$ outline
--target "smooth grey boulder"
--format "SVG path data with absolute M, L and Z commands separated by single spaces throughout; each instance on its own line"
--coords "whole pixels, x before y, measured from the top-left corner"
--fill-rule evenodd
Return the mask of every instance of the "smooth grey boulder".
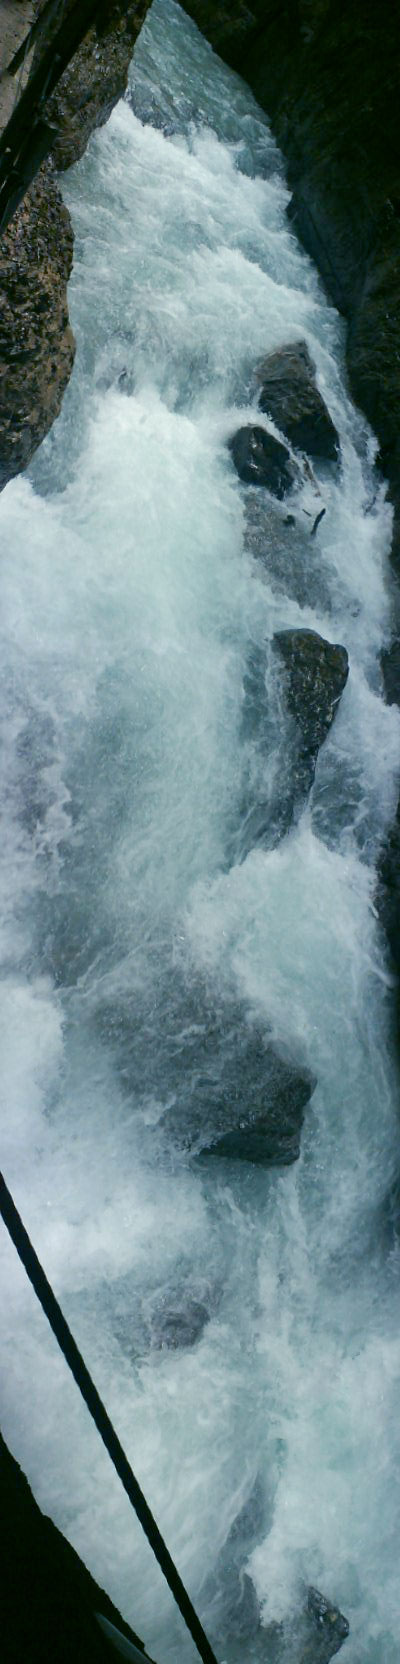
M 327 461 L 336 461 L 340 450 L 339 437 L 324 400 L 316 385 L 314 365 L 305 342 L 301 341 L 281 348 L 269 355 L 258 368 L 257 381 L 261 384 L 259 400 L 261 410 L 268 414 L 294 447 L 306 452 L 310 457 Z
M 312 1076 L 305 1070 L 279 1055 L 263 1034 L 234 1010 L 229 1018 L 227 1014 L 208 1031 L 203 1054 L 197 1053 L 197 1071 L 191 1079 L 189 1075 L 179 1101 L 163 1116 L 163 1123 L 174 1143 L 197 1157 L 218 1157 L 270 1166 L 290 1165 L 299 1155 L 304 1111 L 316 1084 Z
M 245 483 L 265 487 L 281 501 L 294 484 L 300 480 L 301 474 L 287 447 L 264 428 L 253 424 L 249 424 L 240 428 L 228 443 L 235 466 L 241 480 Z

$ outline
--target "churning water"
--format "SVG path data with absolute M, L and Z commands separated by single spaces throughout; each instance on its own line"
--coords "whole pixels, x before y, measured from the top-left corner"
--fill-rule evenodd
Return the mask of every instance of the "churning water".
M 172 0 L 156 0 L 135 52 L 131 93 L 63 184 L 77 234 L 70 307 L 79 349 L 61 416 L 27 477 L 12 482 L 1 499 L 1 652 L 5 825 L 2 839 L 4 1172 L 152 1507 L 221 1658 L 268 1658 L 273 1624 L 292 1621 L 311 1582 L 339 1604 L 351 1621 L 347 1664 L 397 1664 L 399 1654 L 399 1266 L 389 1200 L 399 1161 L 394 1068 L 390 1047 L 390 978 L 374 906 L 374 860 L 395 800 L 399 716 L 382 702 L 377 656 L 388 629 L 387 557 L 391 515 L 374 465 L 375 441 L 345 391 L 342 326 L 288 227 L 283 167 L 263 116 L 243 83 L 225 69 Z M 37 1493 L 160 1661 L 190 1661 L 195 1653 L 13 1253 L 5 1246 L 3 1429 Z M 164 1132 L 187 1068 L 201 1070 L 202 1001 L 254 1015 L 290 1057 L 317 1077 L 296 1166 L 269 1171 L 241 1163 L 197 1165 Z M 272 670 L 267 671 L 271 742 L 264 757 L 242 726 L 246 668 L 277 629 L 302 623 L 347 646 L 351 672 L 332 731 L 320 755 L 313 794 L 296 827 L 277 847 L 234 856 L 246 792 L 269 792 L 282 765 L 282 712 Z M 239 484 L 226 443 L 242 420 L 260 420 L 252 377 L 263 354 L 305 337 L 342 441 L 341 472 L 321 469 L 294 495 L 290 535 L 283 506 Z M 315 538 L 309 532 L 322 503 L 327 511 Z

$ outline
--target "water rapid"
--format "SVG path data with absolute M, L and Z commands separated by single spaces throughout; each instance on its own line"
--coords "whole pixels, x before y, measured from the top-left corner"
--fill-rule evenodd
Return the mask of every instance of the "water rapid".
M 387 564 L 392 515 L 375 464 L 376 444 L 346 391 L 342 325 L 288 226 L 284 168 L 264 117 L 244 84 L 221 64 L 172 0 L 155 0 L 135 51 L 130 93 L 63 183 L 77 238 L 69 304 L 79 350 L 61 415 L 27 476 L 10 483 L 0 500 L 3 771 L 1 1015 L 4 1101 L 2 1155 L 6 1177 L 143 1488 L 221 1659 L 272 1657 L 273 1625 L 290 1626 L 311 1583 L 340 1604 L 352 1627 L 343 1655 L 350 1664 L 397 1664 L 399 1653 L 399 1265 L 389 1200 L 399 1167 L 389 967 L 374 904 L 376 856 L 395 804 L 399 749 L 398 713 L 382 701 L 378 656 L 390 626 Z M 196 1655 L 9 1245 L 2 1243 L 3 1430 L 38 1496 L 162 1664 L 185 1664 Z M 305 1117 L 300 1160 L 286 1171 L 224 1161 L 198 1165 L 164 1133 L 189 1068 L 200 1071 L 200 1033 L 212 1004 L 249 1013 L 318 1082 Z M 282 714 L 271 660 L 267 677 L 272 743 L 263 756 L 242 724 L 247 665 L 277 630 L 300 623 L 347 647 L 351 673 L 331 732 L 320 754 L 313 792 L 296 826 L 275 848 L 236 849 L 244 792 L 273 782 L 282 764 Z M 261 420 L 251 377 L 268 350 L 305 338 L 341 441 L 341 471 L 321 467 L 297 492 L 289 546 L 284 508 L 239 485 L 227 443 L 241 421 Z M 311 517 L 322 500 L 327 511 L 313 541 Z

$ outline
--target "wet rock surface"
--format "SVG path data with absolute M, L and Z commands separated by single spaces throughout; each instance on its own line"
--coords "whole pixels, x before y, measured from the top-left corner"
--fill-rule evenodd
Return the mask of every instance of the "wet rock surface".
M 270 1625 L 268 1629 L 269 1656 L 270 1664 L 330 1664 L 330 1660 L 338 1653 L 349 1634 L 350 1628 L 348 1621 L 336 1606 L 314 1587 L 310 1586 L 304 1602 L 303 1610 L 282 1625 Z
M 164 1310 L 160 1310 L 155 1319 L 153 1344 L 160 1349 L 176 1350 L 193 1346 L 201 1336 L 209 1319 L 209 1313 L 206 1306 L 201 1302 L 189 1297 L 186 1302 L 167 1304 Z
M 283 347 L 267 357 L 258 368 L 257 379 L 260 386 L 259 402 L 261 410 L 266 413 L 286 436 L 294 447 L 307 452 L 310 457 L 327 461 L 336 461 L 339 453 L 339 438 L 323 398 L 316 385 L 315 369 L 305 341 L 301 341 L 292 345 Z
M 124 1092 L 135 1095 L 141 1127 L 141 1138 L 150 1160 L 182 1158 L 214 1155 L 270 1166 L 288 1165 L 298 1158 L 305 1109 L 317 1084 L 313 1076 L 291 1053 L 289 1042 L 281 1047 L 272 1042 L 267 1023 L 260 1025 L 245 1003 L 231 989 L 222 996 L 217 982 L 191 975 L 188 966 L 181 979 L 175 962 L 170 980 L 163 978 L 152 993 L 157 1009 L 157 1029 L 145 990 L 142 1006 L 138 989 L 132 999 L 121 994 L 116 1002 L 107 999 L 97 1008 L 96 1034 L 105 1033 Z M 138 1048 L 137 1035 L 148 1036 L 148 1044 Z M 208 1298 L 201 1293 L 198 1297 L 208 1305 Z
M 327 642 L 314 631 L 303 629 L 277 632 L 272 641 L 283 662 L 287 674 L 286 697 L 287 706 L 296 723 L 297 741 L 290 776 L 291 818 L 295 818 L 302 808 L 313 783 L 319 750 L 330 730 L 348 677 L 348 656 L 345 647 Z
M 319 750 L 330 730 L 348 676 L 348 656 L 345 648 L 327 642 L 315 632 L 307 629 L 276 632 L 272 641 L 272 654 L 284 665 L 283 692 L 288 718 L 283 734 L 280 716 L 280 690 L 273 683 L 269 648 L 254 648 L 249 658 L 243 686 L 242 735 L 244 743 L 250 741 L 253 748 L 253 763 L 243 796 L 241 824 L 234 847 L 233 859 L 243 860 L 256 844 L 271 849 L 281 841 L 301 813 L 313 783 Z M 254 769 L 254 755 L 258 756 L 258 768 Z
M 309 1074 L 278 1054 L 261 1032 L 243 1020 L 243 1014 L 233 1009 L 210 1021 L 201 1048 L 197 1047 L 197 1068 L 192 1075 L 186 1074 L 186 1086 L 180 1087 L 175 1105 L 163 1117 L 163 1126 L 170 1140 L 193 1156 L 226 1158 L 230 1160 L 272 1166 L 289 1165 L 298 1158 L 305 1109 L 316 1083 Z
M 294 716 L 301 733 L 305 754 L 314 759 L 331 726 L 348 677 L 348 657 L 346 648 L 338 644 L 332 644 L 310 629 L 289 629 L 274 633 L 273 645 L 281 657 L 288 673 L 287 702 L 289 709 Z
M 74 362 L 75 344 L 68 317 L 67 284 L 72 265 L 73 233 L 69 214 L 62 201 L 53 170 L 67 168 L 83 154 L 92 130 L 106 120 L 125 87 L 134 44 L 150 0 L 137 0 L 126 8 L 116 0 L 111 0 L 102 10 L 102 23 L 88 33 L 45 110 L 46 115 L 57 131 L 51 161 L 46 161 L 0 242 L 0 362 L 2 381 L 0 416 L 0 488 L 28 465 L 32 456 L 58 415 Z M 59 21 L 58 13 L 40 38 L 40 54 L 50 42 Z
M 97 24 L 89 31 L 51 98 L 48 108 L 49 119 L 54 122 L 59 131 L 53 149 L 53 159 L 57 168 L 66 169 L 83 154 L 93 130 L 106 122 L 116 102 L 125 91 L 130 63 L 135 42 L 148 9 L 149 0 L 131 0 L 127 6 L 120 0 L 106 0 L 106 4 L 101 7 Z M 50 42 L 55 29 L 53 25 L 48 29 L 45 39 Z
M 329 1660 L 338 1652 L 349 1633 L 349 1623 L 342 1613 L 323 1594 L 311 1585 L 308 1592 L 307 1611 L 307 1619 L 309 1620 L 310 1640 L 302 1655 L 305 1664 L 309 1657 L 310 1663 L 314 1658 L 317 1664 L 329 1664 Z
M 169 1352 L 184 1351 L 193 1348 L 201 1338 L 210 1320 L 217 1314 L 222 1292 L 221 1285 L 210 1277 L 200 1276 L 197 1268 L 189 1258 L 180 1265 L 179 1274 L 167 1276 L 163 1286 L 149 1277 L 148 1286 L 141 1289 L 140 1296 L 130 1277 L 121 1280 L 113 1289 L 110 1307 L 110 1319 L 113 1331 L 122 1349 L 133 1363 L 148 1357 Z
M 265 487 L 279 499 L 283 498 L 300 477 L 299 472 L 288 448 L 262 427 L 250 424 L 240 428 L 230 441 L 229 446 L 237 472 L 244 483 Z
M 69 215 L 63 203 L 52 166 L 46 163 L 0 241 L 0 358 L 2 377 L 0 420 L 0 489 L 16 474 L 26 467 L 34 451 L 59 413 L 63 395 L 73 367 L 75 345 L 67 310 L 67 283 L 72 266 L 73 238 Z
M 318 543 L 318 528 L 313 532 L 317 516 L 312 508 L 305 509 L 301 501 L 296 507 L 296 513 L 287 513 L 287 504 L 281 508 L 266 494 L 250 489 L 246 494 L 245 508 L 246 522 L 246 546 L 265 573 L 269 583 L 275 592 L 292 597 L 302 606 L 307 606 L 329 613 L 330 601 L 329 574 L 325 566 L 321 539 Z
M 251 1554 L 265 1531 L 266 1509 L 264 1489 L 261 1476 L 257 1476 L 249 1496 L 239 1511 L 220 1550 L 213 1573 L 208 1578 L 204 1594 L 208 1629 L 215 1637 L 216 1647 L 221 1631 L 229 1640 L 229 1659 L 235 1663 L 243 1660 L 243 1647 L 245 1644 L 247 1660 L 253 1659 L 252 1642 L 260 1637 L 261 1626 L 259 1602 L 252 1579 L 245 1568 Z

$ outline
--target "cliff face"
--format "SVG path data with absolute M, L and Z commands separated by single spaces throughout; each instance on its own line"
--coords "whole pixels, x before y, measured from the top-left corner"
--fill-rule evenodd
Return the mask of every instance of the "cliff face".
M 150 0 L 133 0 L 126 10 L 118 0 L 103 6 L 101 28 L 89 32 L 46 109 L 49 120 L 55 125 L 56 133 L 53 156 L 45 163 L 0 242 L 0 489 L 29 462 L 34 452 L 58 415 L 73 363 L 75 347 L 72 331 L 69 325 L 66 288 L 72 264 L 73 237 L 70 219 L 57 186 L 55 170 L 69 167 L 82 153 L 94 128 L 105 121 L 124 90 L 134 44 Z M 20 16 L 21 39 L 25 33 L 28 19 Z M 50 30 L 40 41 L 40 52 L 51 37 Z M 23 10 L 14 0 L 16 17 Z
M 151 0 L 135 0 L 127 6 L 120 0 L 108 0 L 108 4 L 102 8 L 101 21 L 87 35 L 48 104 L 48 117 L 58 130 L 52 154 L 54 164 L 58 170 L 68 169 L 84 152 L 92 131 L 107 120 L 114 106 L 126 89 L 128 70 L 136 40 Z M 55 27 L 44 36 L 43 45 L 50 41 Z M 74 0 L 68 0 L 67 11 Z
M 0 353 L 1 375 L 0 450 L 0 489 L 12 477 L 26 467 L 33 453 L 58 415 L 73 364 L 75 347 L 68 317 L 66 287 L 72 265 L 73 239 L 71 223 L 57 186 L 53 167 L 46 163 L 0 243 Z

